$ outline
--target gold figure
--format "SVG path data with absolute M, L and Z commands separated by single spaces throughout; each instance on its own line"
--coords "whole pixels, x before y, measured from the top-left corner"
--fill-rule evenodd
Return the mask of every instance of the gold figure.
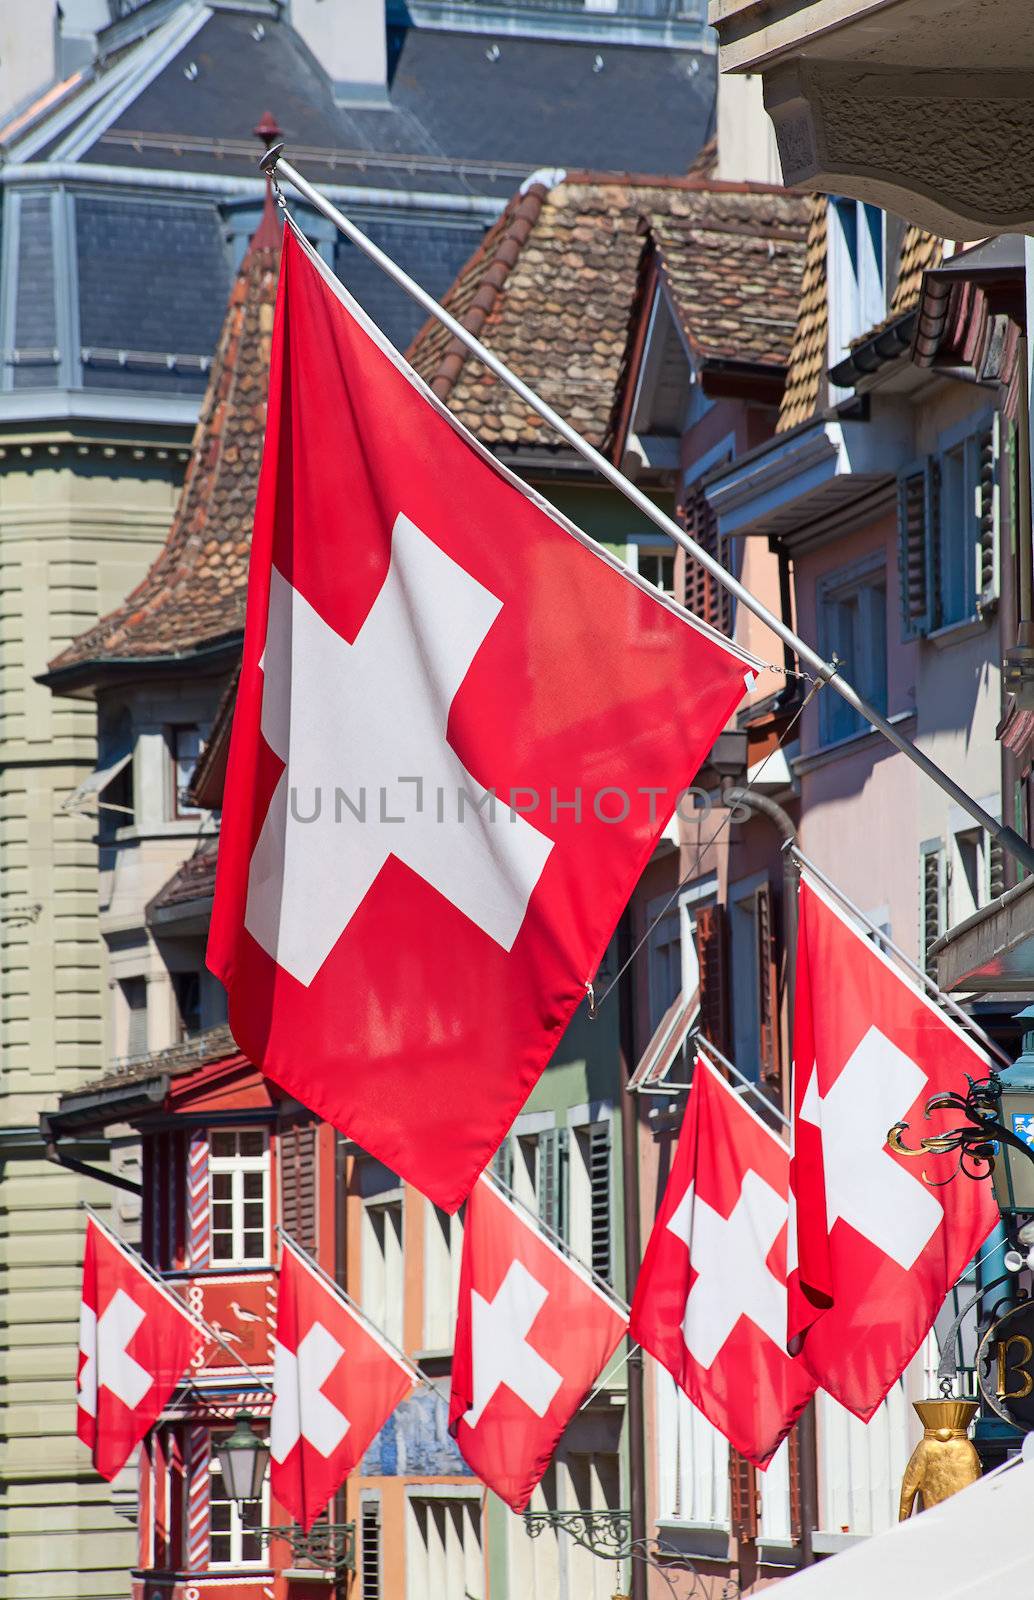
M 924 1436 L 913 1452 L 903 1478 L 899 1509 L 899 1520 L 907 1520 L 912 1514 L 917 1497 L 921 1511 L 948 1498 L 981 1477 L 980 1458 L 966 1431 L 979 1407 L 976 1401 L 941 1399 L 914 1402 L 914 1408 L 925 1428 Z

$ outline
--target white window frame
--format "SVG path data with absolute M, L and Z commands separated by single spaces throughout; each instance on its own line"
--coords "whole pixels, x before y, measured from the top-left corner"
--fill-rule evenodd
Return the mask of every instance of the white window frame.
M 865 202 L 841 196 L 830 196 L 827 205 L 827 269 L 829 337 L 827 366 L 834 366 L 848 354 L 852 340 L 868 332 L 884 320 L 887 305 L 886 276 L 887 249 L 885 213 Z M 853 215 L 855 241 L 853 250 L 845 230 L 845 215 L 848 211 Z M 879 213 L 879 261 L 874 243 L 871 220 Z M 830 384 L 831 398 L 839 397 L 850 391 Z
M 655 897 L 648 902 L 646 908 L 647 944 L 647 972 L 649 1007 L 648 1030 L 651 1036 L 677 997 L 677 993 L 662 1002 L 662 995 L 667 993 L 667 986 L 662 984 L 659 959 L 661 950 L 668 951 L 677 943 L 679 950 L 679 968 L 681 992 L 685 993 L 686 941 L 686 924 L 681 899 L 668 894 Z M 670 975 L 666 961 L 664 975 Z
M 642 576 L 668 598 L 675 598 L 676 574 L 674 563 L 678 548 L 669 540 L 660 535 L 646 533 L 628 534 L 626 548 L 626 561 L 631 570 Z M 643 556 L 659 556 L 673 561 L 672 585 L 670 589 L 662 588 L 646 577 L 641 564 Z
M 245 1531 L 239 1504 L 224 1494 L 218 1498 L 221 1504 L 228 1504 L 230 1508 L 230 1524 L 229 1535 L 231 1546 L 231 1554 L 227 1560 L 214 1560 L 209 1552 L 208 1566 L 212 1571 L 225 1572 L 235 1567 L 248 1571 L 269 1570 L 269 1541 L 264 1536 L 260 1541 L 262 1555 L 255 1559 L 245 1559 L 242 1552 Z M 269 1477 L 264 1478 L 260 1500 L 246 1503 L 260 1505 L 260 1526 L 270 1527 L 270 1502 Z M 214 1447 L 210 1453 L 207 1468 L 211 1480 L 221 1477 L 220 1463 Z M 210 1507 L 216 1498 L 211 1492 L 214 1483 L 210 1483 Z M 209 1536 L 211 1552 L 211 1531 Z M 225 1537 L 221 1532 L 217 1537 Z
M 209 1129 L 209 1153 L 210 1216 L 214 1223 L 214 1178 L 218 1175 L 231 1175 L 231 1213 L 232 1251 L 229 1257 L 216 1257 L 214 1225 L 211 1232 L 210 1260 L 213 1267 L 260 1267 L 270 1262 L 270 1143 L 268 1129 L 251 1124 L 226 1126 L 218 1125 Z M 247 1257 L 244 1253 L 244 1173 L 260 1172 L 262 1177 L 263 1243 L 261 1257 Z M 228 1134 L 260 1133 L 263 1143 L 262 1155 L 257 1156 L 216 1156 L 213 1149 L 215 1135 Z
M 361 1301 L 364 1310 L 390 1341 L 399 1346 L 403 1344 L 405 1299 L 405 1246 L 406 1210 L 403 1190 L 396 1177 L 378 1163 L 371 1162 L 367 1165 L 372 1182 L 369 1191 L 363 1193 L 363 1206 L 360 1259 Z M 380 1182 L 382 1187 L 374 1189 L 372 1183 Z M 397 1241 L 397 1249 L 392 1245 L 393 1236 Z
M 861 626 L 858 631 L 855 661 L 844 662 L 845 674 L 860 694 L 886 714 L 889 706 L 889 630 L 887 624 L 888 575 L 885 551 L 879 550 L 846 567 L 823 574 L 816 584 L 817 617 L 820 649 L 827 660 L 837 647 L 832 635 L 830 612 L 832 607 L 858 597 Z M 834 745 L 869 731 L 869 726 L 837 694 L 819 698 L 820 747 Z M 875 621 L 882 612 L 883 657 L 881 675 L 879 668 Z
M 406 1600 L 471 1600 L 485 1600 L 487 1589 L 485 1553 L 486 1520 L 481 1489 L 420 1484 L 406 1491 Z M 459 1557 L 463 1572 L 457 1573 L 456 1546 L 450 1543 L 448 1526 L 439 1562 L 431 1547 L 427 1532 L 430 1518 L 442 1507 L 453 1520 L 453 1532 L 458 1517 L 460 1536 Z
M 192 772 L 204 749 L 205 742 L 200 723 L 170 723 L 166 729 L 166 740 L 168 751 L 169 791 L 169 806 L 168 815 L 170 820 L 187 820 L 204 816 L 204 809 L 180 798 L 188 786 L 189 779 L 181 786 L 179 780 L 180 758 L 178 752 L 178 736 L 192 732 L 196 734 L 198 748 L 193 760 Z
M 424 1294 L 423 1337 L 425 1352 L 451 1352 L 458 1300 L 464 1226 L 460 1213 L 449 1214 L 436 1206 L 429 1200 L 425 1200 L 424 1219 Z
M 658 1483 L 658 1524 L 728 1532 L 730 1525 L 729 1448 L 727 1441 L 693 1404 L 659 1363 L 650 1362 L 654 1372 Z

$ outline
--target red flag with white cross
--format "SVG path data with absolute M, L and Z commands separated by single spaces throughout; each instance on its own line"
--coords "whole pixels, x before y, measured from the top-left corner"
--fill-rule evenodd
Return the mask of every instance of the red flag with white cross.
M 208 962 L 228 990 L 230 1024 L 238 1044 L 271 1078 L 445 1208 L 458 1207 L 518 1113 L 595 975 L 622 909 L 681 795 L 744 693 L 752 664 L 569 523 L 481 447 L 393 350 L 299 234 L 287 227 L 273 336 L 267 432 L 252 546 L 245 642 L 227 777 Z
M 630 1324 L 632 1336 L 666 1369 L 704 1415 L 742 1455 L 765 1468 L 817 1386 L 804 1365 L 786 1353 L 786 1253 L 790 1151 L 732 1089 L 703 1055 L 698 1054 L 676 1154 L 636 1285 Z
M 800 885 L 795 1007 L 794 1100 L 788 1337 L 818 1382 L 863 1421 L 872 1416 L 932 1328 L 947 1293 L 999 1220 L 991 1186 L 959 1174 L 955 1155 L 908 1159 L 887 1147 L 887 1133 L 897 1122 L 923 1123 L 924 1135 L 945 1126 L 941 1113 L 924 1122 L 925 1103 L 936 1093 L 967 1090 L 967 1077 L 986 1078 L 992 1064 L 976 1044 L 859 930 L 805 874 Z
M 304 1254 L 285 1239 L 279 1276 L 276 1338 L 274 1348 L 274 1400 L 270 1426 L 271 1490 L 278 1501 L 307 1532 L 363 1455 L 396 1406 L 414 1388 L 411 1372 L 375 1329 L 318 1272 Z
M 205 1337 L 180 1301 L 147 1273 L 126 1247 L 91 1216 L 87 1223 L 83 1273 L 77 1388 L 77 1434 L 91 1450 L 95 1469 L 109 1480 L 115 1477 L 159 1416 Z
M 477 1475 L 516 1512 L 523 1511 L 549 1464 L 560 1437 L 627 1330 L 627 1314 L 595 1284 L 580 1263 L 564 1255 L 489 1179 L 483 1177 L 472 1190 L 466 1212 L 452 1376 L 449 1426 L 461 1453 Z

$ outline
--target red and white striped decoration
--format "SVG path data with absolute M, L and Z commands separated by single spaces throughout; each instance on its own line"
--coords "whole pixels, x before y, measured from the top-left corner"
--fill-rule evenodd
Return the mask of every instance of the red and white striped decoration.
M 188 1156 L 188 1224 L 190 1265 L 194 1267 L 207 1267 L 210 1263 L 211 1241 L 209 1180 L 209 1140 L 206 1132 L 200 1131 L 191 1134 Z
M 210 1521 L 210 1468 L 211 1434 L 206 1426 L 193 1425 L 187 1431 L 187 1472 L 188 1482 L 186 1548 L 188 1570 L 196 1571 L 206 1569 L 209 1553 Z

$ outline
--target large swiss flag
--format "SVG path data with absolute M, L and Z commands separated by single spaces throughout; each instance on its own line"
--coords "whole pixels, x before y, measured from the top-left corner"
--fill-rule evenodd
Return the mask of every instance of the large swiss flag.
M 227 987 L 234 1038 L 266 1074 L 449 1210 L 461 1203 L 525 1100 L 594 976 L 622 909 L 682 791 L 744 693 L 748 663 L 727 642 L 697 626 L 551 509 L 466 433 L 373 327 L 303 239 L 286 229 L 272 348 L 267 434 L 253 539 L 244 656 L 230 754 L 208 962 Z
M 489 1179 L 482 1177 L 473 1190 L 466 1210 L 450 1400 L 450 1429 L 466 1462 L 515 1512 L 524 1511 L 564 1431 L 626 1331 L 627 1315 L 593 1282 L 581 1264 L 563 1255 Z
M 743 1456 L 765 1468 L 816 1388 L 814 1378 L 785 1350 L 789 1153 L 786 1146 L 737 1095 L 706 1058 L 698 1053 L 690 1094 L 671 1172 L 637 1280 L 630 1321 L 631 1335 L 667 1369 L 697 1407 Z
M 967 1077 L 986 1078 L 992 1064 L 975 1043 L 873 944 L 805 874 L 801 880 L 796 978 L 794 1062 L 795 1097 L 788 1320 L 788 1337 L 817 1381 L 863 1421 L 872 1416 L 932 1328 L 946 1295 L 999 1219 L 990 1185 L 959 1173 L 956 1154 L 904 1158 L 887 1147 L 887 1133 L 899 1120 L 911 1123 L 913 1141 L 951 1125 L 942 1112 L 924 1119 L 925 1102 L 938 1092 L 967 1090 Z
M 274 1400 L 270 1425 L 271 1487 L 277 1500 L 307 1532 L 362 1456 L 391 1413 L 413 1387 L 413 1376 L 382 1337 L 315 1269 L 303 1253 L 285 1239 L 278 1288 L 276 1341 L 274 1347 Z
M 93 1218 L 88 1219 L 84 1255 L 77 1386 L 77 1434 L 91 1451 L 95 1469 L 108 1480 L 114 1478 L 158 1417 L 205 1338 L 178 1299 L 147 1274 L 127 1248 Z

